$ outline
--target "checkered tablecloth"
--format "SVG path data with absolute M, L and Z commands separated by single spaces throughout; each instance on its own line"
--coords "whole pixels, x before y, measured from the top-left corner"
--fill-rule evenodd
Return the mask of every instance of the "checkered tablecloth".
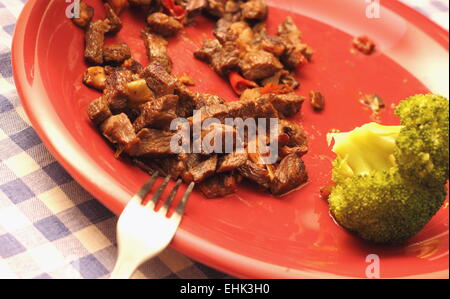
M 0 278 L 107 278 L 116 260 L 115 231 L 117 218 L 77 184 L 54 159 L 47 150 L 31 126 L 20 103 L 12 78 L 10 47 L 15 23 L 26 0 L 0 0 Z M 162 254 L 143 265 L 135 274 L 135 278 L 225 278 L 225 275 L 193 261 L 168 248 Z M 448 1 L 440 0 L 404 0 L 409 4 L 448 29 Z

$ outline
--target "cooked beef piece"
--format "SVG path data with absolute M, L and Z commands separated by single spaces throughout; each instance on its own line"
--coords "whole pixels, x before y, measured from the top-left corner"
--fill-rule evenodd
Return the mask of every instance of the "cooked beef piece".
M 90 119 L 95 125 L 99 125 L 107 119 L 112 116 L 112 114 L 109 108 L 106 100 L 102 97 L 99 98 L 93 101 L 88 105 L 87 112 Z
M 152 62 L 145 68 L 141 74 L 141 77 L 145 79 L 150 89 L 154 92 L 156 97 L 160 97 L 166 95 L 174 93 L 177 81 L 177 79 L 168 73 L 166 69 L 162 65 L 157 62 Z
M 235 152 L 226 155 L 222 157 L 219 161 L 219 165 L 217 169 L 217 173 L 229 172 L 234 170 L 240 167 L 245 164 L 248 159 L 248 156 L 246 152 Z
M 85 35 L 85 51 L 84 56 L 88 63 L 95 64 L 99 65 L 103 63 L 103 49 L 105 33 L 110 30 L 109 20 L 98 20 L 91 23 L 90 24 L 88 29 Z
M 149 29 L 153 32 L 157 34 L 161 35 L 165 37 L 169 37 L 173 36 L 179 32 L 183 27 L 181 23 L 173 17 L 172 17 L 160 12 L 155 13 L 151 14 L 147 17 L 147 21 Z
M 246 163 L 238 168 L 239 173 L 245 178 L 253 182 L 266 189 L 270 189 L 270 178 L 269 173 L 267 169 L 261 167 L 249 160 L 247 160 Z
M 284 41 L 287 47 L 286 51 L 281 58 L 281 60 L 286 67 L 290 69 L 294 69 L 305 60 L 310 62 L 313 51 L 308 45 L 301 43 L 302 37 L 301 33 L 290 16 L 278 27 L 278 34 Z
M 77 18 L 72 18 L 73 23 L 74 23 L 81 28 L 86 29 L 88 28 L 91 21 L 94 15 L 94 8 L 90 6 L 83 1 L 80 1 L 80 8 L 79 17 Z
M 261 81 L 261 86 L 266 86 L 267 84 L 284 85 L 290 88 L 293 90 L 297 89 L 300 85 L 298 81 L 295 79 L 294 74 L 291 73 L 283 69 L 272 76 Z
M 110 67 L 106 66 L 105 69 L 107 75 L 106 86 L 103 92 L 106 99 L 110 108 L 114 112 L 118 111 L 120 112 L 127 107 L 128 98 L 127 91 L 127 83 L 133 81 L 133 74 L 130 70 L 120 67 Z
M 186 3 L 185 8 L 187 12 L 189 17 L 191 18 L 195 16 L 201 12 L 201 11 L 207 7 L 208 3 L 208 1 L 206 0 L 187 0 Z
M 318 112 L 322 111 L 324 108 L 325 104 L 325 100 L 323 94 L 317 91 L 310 91 L 309 95 L 310 99 L 310 103 L 314 110 Z
M 275 172 L 275 176 L 270 186 L 271 193 L 276 196 L 280 196 L 285 194 L 299 187 L 307 181 L 308 177 L 304 163 L 298 155 L 292 154 L 285 157 L 277 168 Z
M 217 155 L 213 155 L 208 159 L 203 161 L 197 165 L 191 168 L 187 172 L 183 174 L 183 180 L 188 183 L 193 182 L 198 183 L 215 174 L 216 169 L 218 160 Z
M 268 7 L 265 0 L 249 0 L 241 5 L 243 17 L 248 20 L 255 20 L 262 21 L 266 19 L 268 14 Z
M 120 114 L 111 116 L 105 121 L 101 124 L 100 129 L 102 133 L 110 142 L 114 144 L 118 144 L 127 148 L 133 145 L 137 141 L 135 132 L 133 127 L 129 119 L 126 114 L 122 113 Z
M 374 42 L 369 38 L 366 36 L 361 36 L 359 37 L 355 37 L 353 41 L 353 47 L 355 48 L 362 53 L 366 55 L 371 55 L 375 50 L 376 46 Z
M 168 48 L 168 42 L 162 37 L 158 35 L 150 33 L 150 32 L 143 30 L 141 33 L 147 52 L 147 55 L 151 63 L 152 62 L 157 62 L 165 68 L 168 73 L 171 73 L 172 69 L 172 61 L 168 54 L 167 46 Z
M 225 102 L 223 99 L 217 96 L 204 93 L 194 92 L 180 82 L 176 82 L 175 94 L 179 96 L 179 100 L 176 112 L 178 116 L 183 118 L 187 118 L 192 116 L 194 110 L 198 110 L 203 107 L 216 104 L 221 104 Z
M 281 118 L 291 117 L 297 114 L 300 110 L 305 99 L 302 97 L 294 93 L 288 94 L 268 94 L 263 97 L 267 97 L 272 104 L 279 113 Z
M 131 156 L 141 156 L 158 157 L 162 155 L 169 155 L 173 154 L 170 145 L 172 138 L 175 134 L 174 132 L 164 131 L 152 129 L 144 128 L 137 135 L 138 142 L 134 143 L 126 152 Z
M 109 3 L 113 9 L 116 14 L 119 15 L 123 10 L 124 9 L 128 6 L 128 1 L 130 0 L 104 0 L 104 1 Z
M 245 54 L 239 65 L 242 71 L 244 77 L 249 80 L 255 81 L 267 78 L 274 75 L 277 72 L 283 68 L 283 66 L 277 58 L 272 54 L 265 51 L 260 50 L 258 51 L 250 51 Z
M 240 51 L 239 50 L 234 43 L 225 43 L 222 47 L 220 52 L 212 56 L 211 67 L 220 75 L 226 77 L 228 74 L 230 72 L 239 70 Z
M 281 37 L 269 35 L 264 32 L 263 31 L 253 42 L 257 45 L 256 46 L 267 52 L 271 53 L 277 57 L 281 57 L 285 52 L 286 50 L 286 46 Z
M 223 104 L 218 104 L 209 106 L 205 106 L 200 109 L 201 115 L 201 122 L 209 118 L 217 118 L 223 124 L 226 118 L 240 118 L 244 119 L 253 118 L 277 118 L 279 117 L 278 113 L 270 102 L 265 98 L 260 98 L 256 100 L 245 100 L 230 102 Z
M 283 73 L 280 79 L 280 84 L 282 84 L 286 85 L 290 87 L 294 90 L 298 88 L 300 85 L 300 84 L 295 77 L 296 76 L 292 73 L 286 72 L 287 73 Z
M 213 32 L 214 35 L 221 44 L 225 43 L 227 41 L 232 41 L 236 40 L 237 37 L 233 34 L 234 32 L 230 30 L 230 28 L 233 23 L 233 22 L 224 18 L 221 18 L 216 22 L 214 31 Z
M 194 56 L 198 59 L 203 61 L 209 64 L 212 62 L 213 57 L 216 53 L 220 53 L 222 47 L 219 41 L 217 40 L 204 40 L 201 49 L 194 52 Z
M 134 122 L 133 125 L 136 131 L 137 132 L 146 127 L 151 127 L 159 129 L 169 129 L 172 121 L 178 117 L 175 113 L 177 105 L 178 100 L 178 96 L 174 95 L 167 95 L 156 99 L 151 100 L 144 104 L 140 108 L 141 112 Z
M 218 96 L 205 93 L 198 93 L 200 92 L 196 93 L 194 98 L 195 104 L 195 109 L 198 110 L 205 106 L 208 106 L 225 103 L 225 100 Z
M 122 67 L 127 69 L 138 75 L 139 74 L 143 71 L 143 66 L 137 61 L 132 58 L 129 58 L 123 62 Z M 138 79 L 137 77 L 136 79 Z
M 100 66 L 92 66 L 94 67 L 89 67 L 84 74 L 83 78 L 83 82 L 88 86 L 89 86 L 98 90 L 104 90 L 106 85 L 106 74 L 104 68 Z
M 171 157 L 165 157 L 158 159 L 153 160 L 155 164 L 157 164 L 162 172 L 161 175 L 164 176 L 170 175 L 172 179 L 176 180 L 182 176 L 182 175 L 185 171 L 186 170 L 184 162 L 180 160 L 178 156 L 174 157 L 170 156 Z
M 119 65 L 117 64 L 121 64 L 126 60 L 130 58 L 131 58 L 131 52 L 129 46 L 125 43 L 119 43 L 117 44 L 104 46 L 103 49 L 103 56 L 104 62 L 108 64 L 109 63 Z
M 214 16 L 219 17 L 223 17 L 225 13 L 225 6 L 228 1 L 229 0 L 208 0 L 207 6 L 206 8 L 207 12 Z
M 177 107 L 176 112 L 177 115 L 182 118 L 186 118 L 191 117 L 196 106 L 196 102 L 195 99 L 196 93 L 190 90 L 190 89 L 180 82 L 176 83 L 174 94 L 178 95 L 179 99 Z
M 121 20 L 115 12 L 109 3 L 104 3 L 105 12 L 106 18 L 107 19 L 109 20 L 110 28 L 109 32 L 114 34 L 119 32 L 122 29 L 123 25 Z
M 235 70 L 239 68 L 239 57 L 240 53 L 235 44 L 233 43 L 227 43 L 222 46 L 219 41 L 215 40 L 205 40 L 201 49 L 195 52 L 194 55 L 197 59 L 201 60 L 210 64 L 213 69 L 220 75 L 225 76 L 231 71 Z
M 218 174 L 211 177 L 202 182 L 197 185 L 199 189 L 206 197 L 211 199 L 216 198 L 221 198 L 231 194 L 235 193 L 237 188 L 237 183 L 236 179 L 233 175 L 228 173 Z
M 287 120 L 283 119 L 284 120 L 279 120 L 279 129 L 280 135 L 285 134 L 289 137 L 289 138 L 286 143 L 281 146 L 286 145 L 293 148 L 298 147 L 307 146 L 307 139 L 304 131 L 302 127 L 298 124 L 292 121 Z
M 235 146 L 236 137 L 237 133 L 234 127 L 221 124 L 213 123 L 215 124 L 210 124 L 207 128 L 203 128 L 201 132 L 201 136 L 202 146 L 201 150 L 202 154 L 207 155 L 214 153 L 220 153 L 229 152 L 233 150 Z
M 300 157 L 302 157 L 308 153 L 309 149 L 307 145 L 300 145 L 302 146 L 291 147 L 285 146 L 280 149 L 279 157 L 283 158 L 289 155 L 294 154 Z

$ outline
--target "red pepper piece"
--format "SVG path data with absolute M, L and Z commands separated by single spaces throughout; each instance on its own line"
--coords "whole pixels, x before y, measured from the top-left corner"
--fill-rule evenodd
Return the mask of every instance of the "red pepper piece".
M 236 72 L 233 72 L 229 74 L 229 81 L 232 87 L 236 94 L 240 95 L 244 92 L 243 91 L 249 88 L 254 88 L 259 87 L 258 84 L 253 81 L 248 80 L 244 78 Z
M 167 10 L 169 11 L 170 15 L 177 19 L 177 20 L 182 21 L 184 20 L 187 14 L 186 10 L 181 6 L 175 4 L 174 0 L 162 0 L 162 3 Z

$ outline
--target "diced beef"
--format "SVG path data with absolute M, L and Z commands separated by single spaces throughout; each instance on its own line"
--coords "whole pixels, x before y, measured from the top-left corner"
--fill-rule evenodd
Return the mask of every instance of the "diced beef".
M 122 67 L 127 69 L 131 71 L 133 73 L 137 75 L 138 75 L 143 71 L 143 67 L 139 62 L 132 58 L 129 58 L 123 62 Z M 137 79 L 139 78 L 134 78 Z
M 121 64 L 126 60 L 130 58 L 131 58 L 131 52 L 129 46 L 125 43 L 119 43 L 117 44 L 104 46 L 103 49 L 103 58 L 105 63 L 117 64 Z
M 248 156 L 246 152 L 235 152 L 226 155 L 222 157 L 219 161 L 219 165 L 217 169 L 217 173 L 229 172 L 234 170 L 240 167 L 245 164 L 248 159 Z
M 185 8 L 187 12 L 189 17 L 191 18 L 195 16 L 208 6 L 208 1 L 206 0 L 187 0 L 186 3 Z
M 223 17 L 225 13 L 225 7 L 227 0 L 207 0 L 207 6 L 206 8 L 207 12 L 214 16 L 219 17 Z
M 270 189 L 270 184 L 271 182 L 268 170 L 265 168 L 261 167 L 249 160 L 247 160 L 245 164 L 238 168 L 239 173 L 244 177 L 262 187 L 266 189 Z
M 255 43 L 263 50 L 267 52 L 271 53 L 277 57 L 281 57 L 285 52 L 286 50 L 286 46 L 281 37 L 264 34 L 262 35 L 256 39 Z
M 141 31 L 141 36 L 144 42 L 147 51 L 147 55 L 151 63 L 152 62 L 156 62 L 165 68 L 168 73 L 171 73 L 172 69 L 172 61 L 168 54 L 168 42 L 163 37 L 156 34 L 151 33 L 146 30 Z
M 85 35 L 85 51 L 84 56 L 88 63 L 95 64 L 99 65 L 103 63 L 103 49 L 105 33 L 110 30 L 109 20 L 98 20 L 91 23 L 90 24 L 88 29 Z
M 268 14 L 268 7 L 265 0 L 249 0 L 241 5 L 243 17 L 248 20 L 255 20 L 262 21 L 266 19 Z
M 133 125 L 136 131 L 137 132 L 146 127 L 151 127 L 159 129 L 169 129 L 172 121 L 178 117 L 175 113 L 178 100 L 178 96 L 174 95 L 167 95 L 157 99 L 151 100 L 144 104 L 140 108 L 141 112 L 134 122 Z
M 154 92 L 156 97 L 160 97 L 166 95 L 174 93 L 177 82 L 177 79 L 169 74 L 163 66 L 157 62 L 153 62 L 147 66 L 144 70 L 141 75 L 146 81 L 151 90 Z
M 183 178 L 185 182 L 192 182 L 198 183 L 215 174 L 217 166 L 218 159 L 217 155 L 213 155 L 208 159 L 202 162 L 190 169 L 189 170 L 188 172 L 184 174 Z
M 245 100 L 230 102 L 223 104 L 218 104 L 209 106 L 205 106 L 200 109 L 202 122 L 209 118 L 217 118 L 223 124 L 226 118 L 240 118 L 244 119 L 253 118 L 278 118 L 278 113 L 273 106 L 266 98 L 260 98 L 256 100 Z
M 176 180 L 182 176 L 182 175 L 185 171 L 186 170 L 184 162 L 177 157 L 169 156 L 171 157 L 165 157 L 158 159 L 154 159 L 153 162 L 158 165 L 160 170 L 162 171 L 161 175 L 165 176 L 170 175 L 172 179 Z
M 89 86 L 98 90 L 104 90 L 106 86 L 106 74 L 104 68 L 100 66 L 92 66 L 94 67 L 89 67 L 84 74 L 83 78 L 83 82 L 88 86 Z
M 277 58 L 272 54 L 265 51 L 260 50 L 258 51 L 252 51 L 246 52 L 244 56 L 239 65 L 242 71 L 244 77 L 249 80 L 255 81 L 267 78 L 274 75 L 277 72 L 283 68 L 283 66 Z
M 208 106 L 225 103 L 225 100 L 218 96 L 205 93 L 196 93 L 194 98 L 195 104 L 195 109 L 198 110 L 205 106 Z
M 223 46 L 216 40 L 205 40 L 203 44 L 202 48 L 194 53 L 195 57 L 210 64 L 213 69 L 221 76 L 226 76 L 230 72 L 235 70 L 239 68 L 239 57 L 240 53 L 235 44 L 233 43 L 227 43 Z
M 136 141 L 136 135 L 133 127 L 129 119 L 126 114 L 122 113 L 110 117 L 105 121 L 101 124 L 100 129 L 102 133 L 110 142 L 114 144 L 118 144 L 126 148 L 132 146 Z
M 273 195 L 279 196 L 283 195 L 297 188 L 306 183 L 308 177 L 304 163 L 298 155 L 292 154 L 285 157 L 277 168 L 275 172 L 275 176 L 270 186 L 270 189 Z
M 134 143 L 127 151 L 130 156 L 134 156 L 141 157 L 139 156 L 157 157 L 165 155 L 169 155 L 173 154 L 170 144 L 175 133 L 173 132 L 144 128 L 137 135 L 138 142 Z
M 116 111 L 122 111 L 127 107 L 128 97 L 127 92 L 127 88 L 126 84 L 133 81 L 133 73 L 129 70 L 124 68 L 118 67 L 104 67 L 107 75 L 106 86 L 103 92 L 106 99 L 111 110 Z
M 293 74 L 286 70 L 281 70 L 272 76 L 261 81 L 261 86 L 265 86 L 269 84 L 281 85 L 286 86 L 293 90 L 297 89 L 300 85 Z
M 112 114 L 108 106 L 108 104 L 106 100 L 102 97 L 99 98 L 93 101 L 88 105 L 87 112 L 90 119 L 95 125 L 99 125 L 107 119 L 112 116 Z
M 150 30 L 155 33 L 161 35 L 165 37 L 169 37 L 173 36 L 179 32 L 183 27 L 181 23 L 173 17 L 172 17 L 160 12 L 155 13 L 151 14 L 147 17 L 147 22 Z
M 323 94 L 318 91 L 310 91 L 309 96 L 309 101 L 314 110 L 319 112 L 323 110 L 325 105 L 325 99 L 323 95 Z
M 281 60 L 285 66 L 289 69 L 294 69 L 304 61 L 310 61 L 313 54 L 313 50 L 307 45 L 302 43 L 302 35 L 300 31 L 290 16 L 278 28 L 278 34 L 284 41 L 287 47 L 287 48 Z
M 299 145 L 301 146 L 291 147 L 285 146 L 280 149 L 279 157 L 283 158 L 289 155 L 294 154 L 300 157 L 302 157 L 308 153 L 309 149 L 307 145 Z
M 195 58 L 196 58 L 205 62 L 209 64 L 212 62 L 213 57 L 216 53 L 220 53 L 222 47 L 219 41 L 217 40 L 204 40 L 202 46 L 203 47 L 195 52 L 194 53 Z
M 143 6 L 147 6 L 151 4 L 153 4 L 151 3 L 156 1 L 153 0 L 128 0 L 130 5 L 134 6 L 135 7 Z
M 376 46 L 374 42 L 369 38 L 366 36 L 362 36 L 358 37 L 355 37 L 353 40 L 353 47 L 362 53 L 366 55 L 371 55 L 375 50 Z
M 207 155 L 214 153 L 222 153 L 233 150 L 235 145 L 236 135 L 236 131 L 234 127 L 221 124 L 214 123 L 207 127 L 202 129 L 201 133 L 202 147 L 201 153 Z
M 116 13 L 109 3 L 104 3 L 105 12 L 106 18 L 107 19 L 109 20 L 110 28 L 109 32 L 114 34 L 119 32 L 122 29 L 123 25 L 121 20 Z
M 300 110 L 305 99 L 302 97 L 294 93 L 288 94 L 271 94 L 264 96 L 270 99 L 269 100 L 275 108 L 279 113 L 281 117 L 285 118 L 287 117 L 291 117 L 297 114 Z
M 196 102 L 195 99 L 196 93 L 190 90 L 190 89 L 180 82 L 176 83 L 174 94 L 178 95 L 179 99 L 176 111 L 176 113 L 179 117 L 186 118 L 191 117 L 196 106 Z
M 83 1 L 80 1 L 79 12 L 79 17 L 77 18 L 72 18 L 73 23 L 80 27 L 81 28 L 85 29 L 89 28 L 89 25 L 94 15 L 94 8 L 90 6 Z
M 219 75 L 223 76 L 227 76 L 229 72 L 235 71 L 239 69 L 240 54 L 239 50 L 234 43 L 227 43 L 222 46 L 220 53 L 216 53 L 216 54 L 212 56 L 211 66 Z
M 235 193 L 237 188 L 237 183 L 236 179 L 233 175 L 228 173 L 218 174 L 211 177 L 202 182 L 197 185 L 199 189 L 206 197 L 211 199 L 216 198 L 221 198 L 231 194 Z
M 286 120 L 280 120 L 279 123 L 279 129 L 280 135 L 286 134 L 289 137 L 285 143 L 280 145 L 283 146 L 285 145 L 292 148 L 299 147 L 307 146 L 307 139 L 304 131 L 302 127 L 298 124 L 294 122 Z

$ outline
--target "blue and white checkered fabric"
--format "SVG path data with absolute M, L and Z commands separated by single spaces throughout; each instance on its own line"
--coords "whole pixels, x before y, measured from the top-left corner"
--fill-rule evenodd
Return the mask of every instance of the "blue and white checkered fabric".
M 0 278 L 106 278 L 112 269 L 116 257 L 115 236 L 115 226 L 117 218 L 96 201 L 71 178 L 49 153 L 31 126 L 20 103 L 12 78 L 10 47 L 15 23 L 26 0 L 0 0 Z M 223 278 L 227 276 L 195 262 L 169 249 L 156 258 L 143 265 L 134 276 L 138 278 Z M 448 29 L 448 1 L 428 0 L 405 1 Z

